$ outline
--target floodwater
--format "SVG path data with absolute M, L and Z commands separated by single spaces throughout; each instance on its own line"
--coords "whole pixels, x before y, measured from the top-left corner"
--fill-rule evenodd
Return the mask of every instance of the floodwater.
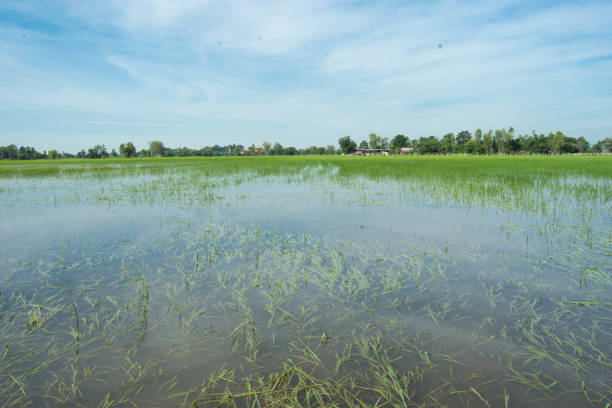
M 263 175 L 247 171 L 200 174 L 195 167 L 122 173 L 0 178 L 0 406 L 8 406 L 432 406 L 503 406 L 606 407 L 612 398 L 612 224 L 609 179 L 544 175 L 508 185 L 496 178 L 478 181 L 497 188 L 479 196 L 471 186 L 441 177 L 372 179 L 358 174 L 340 176 L 334 167 L 305 166 L 301 171 Z

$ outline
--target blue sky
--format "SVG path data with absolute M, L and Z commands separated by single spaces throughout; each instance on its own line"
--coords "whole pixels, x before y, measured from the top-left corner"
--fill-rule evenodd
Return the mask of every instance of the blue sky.
M 612 2 L 514 1 L 431 2 L 385 1 L 284 1 L 112 0 L 105 2 L 3 0 L 0 4 L 0 144 L 32 145 L 41 150 L 53 148 L 73 152 L 102 143 L 111 148 L 130 140 L 140 149 L 152 140 L 162 140 L 166 145 L 198 147 L 214 144 L 275 142 L 297 146 L 336 144 L 338 138 L 347 134 L 360 141 L 372 132 L 391 137 L 400 132 L 412 138 L 467 130 L 512 127 L 521 133 L 563 131 L 570 136 L 584 136 L 592 143 L 612 134 Z

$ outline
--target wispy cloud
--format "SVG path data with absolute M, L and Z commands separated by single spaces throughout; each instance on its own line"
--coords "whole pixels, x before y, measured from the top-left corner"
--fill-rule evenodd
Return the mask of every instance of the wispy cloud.
M 366 2 L 338 1 L 228 2 L 185 0 L 126 0 L 92 4 L 81 2 L 8 2 L 0 7 L 0 144 L 19 143 L 74 150 L 104 141 L 108 144 L 130 139 L 140 145 L 157 137 L 171 145 L 184 144 L 194 146 L 228 142 L 259 143 L 265 139 L 293 145 L 329 144 L 346 133 L 360 139 L 372 130 L 389 136 L 399 132 L 415 137 L 464 129 L 514 126 L 521 132 L 559 130 L 595 141 L 612 133 L 607 113 L 612 109 L 612 29 L 609 24 L 612 8 L 610 2 L 557 2 L 549 4 L 517 1 L 487 2 Z

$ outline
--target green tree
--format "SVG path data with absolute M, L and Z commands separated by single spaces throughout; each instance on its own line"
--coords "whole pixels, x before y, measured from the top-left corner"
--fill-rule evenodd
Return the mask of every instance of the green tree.
M 513 150 L 514 144 L 514 129 L 511 125 L 508 130 L 502 129 L 504 152 L 509 153 L 511 153 L 514 149 Z
M 456 142 L 458 146 L 461 146 L 466 143 L 473 138 L 470 132 L 466 130 L 463 130 L 458 133 L 456 137 Z
M 445 153 L 455 153 L 456 146 L 454 133 L 449 133 L 445 135 L 444 135 L 442 139 L 442 152 Z
M 440 141 L 434 136 L 430 136 L 426 138 L 424 137 L 419 138 L 418 143 L 417 141 L 416 147 L 420 155 L 421 154 L 435 154 L 440 153 L 442 149 L 442 145 Z
M 272 146 L 270 142 L 264 141 L 262 144 L 263 149 L 266 155 L 269 155 Z
M 560 131 L 555 132 L 557 133 L 549 133 L 548 138 L 549 145 L 551 153 L 555 154 L 559 154 L 561 152 L 561 148 L 563 144 L 565 141 L 565 135 Z
M 493 132 L 494 131 L 490 130 L 484 134 L 483 137 L 483 142 L 486 153 L 487 154 L 491 155 L 493 152 L 493 141 L 492 134 Z
M 360 143 L 358 148 L 361 150 L 367 149 L 369 148 L 368 143 L 366 140 L 362 140 Z
M 498 148 L 497 149 L 497 153 L 499 154 L 503 154 L 505 153 L 504 144 L 504 137 L 505 129 L 501 130 L 496 130 L 493 139 L 494 143 L 494 147 Z
M 338 141 L 339 147 L 340 145 L 340 150 L 345 154 L 349 154 L 354 152 L 355 151 L 357 147 L 356 142 L 352 140 L 350 136 L 344 136 L 346 137 L 341 137 Z
M 479 152 L 476 154 L 485 154 L 485 149 L 482 142 L 483 134 L 482 129 L 478 128 L 474 131 L 474 135 L 475 149 Z
M 590 145 L 588 141 L 583 137 L 581 135 L 576 141 L 576 146 L 579 152 L 582 153 L 589 149 Z
M 476 139 L 472 139 L 463 145 L 463 148 L 466 153 L 477 155 L 486 154 L 486 150 L 484 145 L 482 143 L 478 143 Z
M 550 149 L 547 137 L 542 134 L 539 135 L 534 131 L 531 137 L 527 141 L 525 147 L 526 150 L 531 153 L 546 154 L 550 153 Z
M 88 149 L 88 151 L 86 155 L 87 158 L 95 159 L 104 158 L 108 157 L 108 153 L 104 145 L 96 145 L 93 147 Z
M 384 144 L 384 139 L 380 136 L 375 133 L 370 133 L 369 136 L 369 148 L 372 149 L 382 149 Z
M 272 154 L 275 155 L 282 155 L 283 153 L 283 147 L 280 143 L 276 142 L 275 142 L 272 148 Z
M 612 138 L 608 137 L 599 141 L 593 145 L 593 150 L 596 152 L 601 153 L 605 153 L 612 152 Z
M 398 134 L 391 140 L 390 144 L 390 148 L 394 153 L 398 153 L 399 152 L 401 148 L 406 147 L 408 146 L 409 140 L 407 137 L 401 134 Z
M 529 142 L 530 137 L 527 135 L 519 135 L 518 140 L 519 147 L 519 151 L 524 152 L 528 151 L 527 147 Z
M 164 147 L 162 142 L 160 141 L 152 141 L 150 142 L 149 143 L 149 151 L 151 156 L 154 157 L 159 157 L 163 155 L 164 153 Z
M 129 158 L 134 157 L 136 153 L 136 149 L 132 142 L 128 142 L 124 144 L 121 144 L 119 148 L 120 154 L 122 157 Z
M 560 152 L 563 153 L 579 153 L 578 146 L 578 142 L 576 138 L 566 137 L 565 137 L 563 142 L 561 145 Z
M 52 149 L 48 151 L 48 158 L 51 159 L 58 159 L 61 157 L 61 153 L 60 155 L 57 150 L 53 149 Z
M 12 144 L 4 147 L 0 147 L 0 159 L 17 160 L 18 158 L 18 149 L 16 145 Z

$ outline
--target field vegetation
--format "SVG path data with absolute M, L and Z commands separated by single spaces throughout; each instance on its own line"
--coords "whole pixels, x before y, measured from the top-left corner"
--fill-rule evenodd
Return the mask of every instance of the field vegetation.
M 497 407 L 611 407 L 612 394 L 612 157 L 603 156 L 460 156 L 359 157 L 337 156 L 32 160 L 0 163 L 0 204 L 3 233 L 0 272 L 0 406 L 186 406 Z

